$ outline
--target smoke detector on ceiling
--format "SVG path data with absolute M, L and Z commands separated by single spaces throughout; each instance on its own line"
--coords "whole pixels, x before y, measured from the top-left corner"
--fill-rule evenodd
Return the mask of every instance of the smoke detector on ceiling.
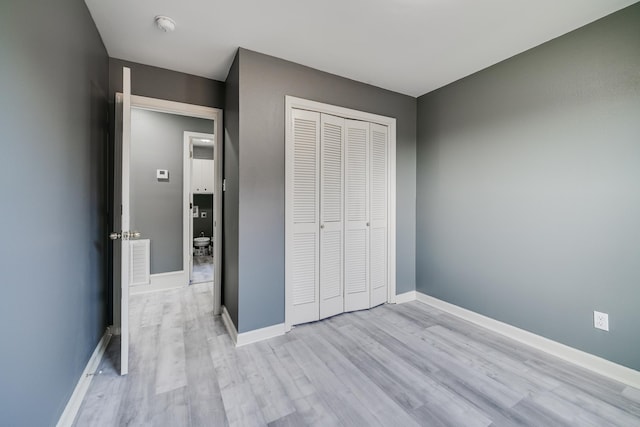
M 155 23 L 157 27 L 161 30 L 165 32 L 171 32 L 175 30 L 175 25 L 176 27 L 175 21 L 169 17 L 165 16 L 156 16 L 155 19 Z

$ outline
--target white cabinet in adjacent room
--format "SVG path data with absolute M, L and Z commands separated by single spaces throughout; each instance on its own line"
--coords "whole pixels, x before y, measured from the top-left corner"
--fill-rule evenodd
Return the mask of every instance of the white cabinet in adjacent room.
M 214 161 L 206 159 L 192 159 L 192 170 L 191 187 L 192 193 L 213 193 L 214 185 Z

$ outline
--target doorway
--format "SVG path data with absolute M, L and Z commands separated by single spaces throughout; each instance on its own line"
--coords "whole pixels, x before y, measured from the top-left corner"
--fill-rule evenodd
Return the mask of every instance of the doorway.
M 189 194 L 184 196 L 189 198 L 191 207 L 190 224 L 190 235 L 192 239 L 190 270 L 190 284 L 213 282 L 216 263 L 219 269 L 219 261 L 214 256 L 214 248 L 218 237 L 215 233 L 215 190 L 216 186 L 215 171 L 215 149 L 216 143 L 215 134 L 212 134 L 184 131 L 184 144 L 189 150 L 189 164 L 185 163 L 185 179 L 190 179 Z
M 130 294 L 151 292 L 189 286 L 193 243 L 190 192 L 191 162 L 190 151 L 184 144 L 184 130 L 197 131 L 211 135 L 216 152 L 214 162 L 221 163 L 222 155 L 222 110 L 218 109 L 132 95 L 116 93 L 116 137 L 114 167 L 114 206 L 120 207 L 121 215 L 115 215 L 113 239 L 119 239 L 123 243 L 114 245 L 113 260 L 113 307 L 114 333 L 122 333 L 121 372 L 127 373 L 128 347 L 128 303 Z M 212 235 L 220 235 L 221 219 L 221 191 L 214 191 L 212 216 L 213 226 Z M 221 314 L 221 284 L 220 269 L 215 269 L 213 276 L 213 314 Z M 182 127 L 171 141 L 162 140 L 173 122 L 203 123 L 205 128 Z M 210 248 L 215 259 L 220 259 L 221 244 L 218 238 Z M 222 187 L 221 164 L 215 167 L 215 185 Z M 128 68 L 124 79 L 129 87 Z

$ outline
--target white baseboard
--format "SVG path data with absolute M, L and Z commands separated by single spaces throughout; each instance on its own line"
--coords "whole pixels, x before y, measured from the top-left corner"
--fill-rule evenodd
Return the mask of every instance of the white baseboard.
M 599 357 L 549 339 L 533 333 L 488 317 L 419 292 L 416 292 L 417 300 L 490 330 L 525 344 L 569 362 L 633 387 L 640 388 L 640 372 Z
M 226 307 L 223 304 L 222 308 L 222 312 L 221 316 L 224 324 L 235 346 L 237 342 L 238 336 L 237 330 L 234 324 Z
M 97 345 L 80 377 L 76 386 L 66 406 L 57 423 L 57 427 L 64 427 L 71 426 L 73 423 L 91 382 L 93 378 L 93 374 L 98 367 L 112 335 L 108 327 L 103 336 Z
M 284 335 L 285 331 L 284 323 L 281 323 L 267 327 L 246 332 L 239 334 L 237 338 L 236 347 L 238 347 L 279 336 Z
M 264 340 L 285 334 L 285 330 L 284 323 L 275 325 L 242 333 L 238 333 L 236 328 L 231 319 L 228 311 L 225 306 L 222 306 L 222 320 L 235 346 L 238 347 Z
M 416 291 L 410 291 L 400 294 L 396 295 L 396 304 L 400 304 L 412 301 L 413 301 L 417 300 Z

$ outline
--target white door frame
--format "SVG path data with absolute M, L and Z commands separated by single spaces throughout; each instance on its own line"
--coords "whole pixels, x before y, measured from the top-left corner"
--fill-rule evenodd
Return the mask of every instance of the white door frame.
M 289 179 L 291 173 L 288 160 L 293 154 L 290 149 L 293 140 L 292 125 L 292 109 L 306 110 L 333 115 L 349 119 L 360 120 L 379 124 L 387 126 L 389 130 L 388 173 L 388 203 L 387 207 L 388 231 L 387 303 L 396 303 L 396 118 L 383 116 L 318 102 L 285 95 L 285 236 L 285 331 L 291 330 L 292 295 L 291 268 L 287 263 L 290 258 L 289 250 L 293 230 L 288 226 L 292 220 L 290 207 L 293 202 L 293 193 Z
M 214 234 L 220 237 L 222 222 L 221 211 L 222 199 L 221 195 L 222 185 L 222 166 L 221 162 L 223 146 L 222 142 L 223 128 L 223 113 L 221 109 L 158 99 L 146 97 L 131 95 L 131 108 L 135 108 L 185 116 L 206 119 L 214 121 L 215 149 L 214 155 L 216 179 L 214 193 Z M 214 268 L 214 314 L 221 314 L 221 268 Z M 151 275 L 151 277 L 156 279 L 156 285 L 152 290 L 175 288 L 175 277 L 171 277 L 174 272 Z M 121 296 L 121 291 L 114 280 L 113 314 L 115 330 L 120 330 Z M 190 210 L 186 203 L 186 212 L 183 219 L 183 234 L 186 247 L 184 251 L 188 254 L 191 246 L 189 236 L 189 216 Z M 221 238 L 214 242 L 214 259 L 221 260 Z M 119 92 L 116 95 L 116 104 L 123 104 L 123 94 Z M 120 126 L 121 115 L 116 114 L 116 129 Z M 120 136 L 116 130 L 116 148 L 121 144 Z M 183 274 L 188 266 L 188 258 L 184 256 L 187 262 L 183 264 Z M 186 273 L 187 281 L 178 287 L 188 286 L 188 270 Z M 142 293 L 136 289 L 131 289 L 132 293 Z

